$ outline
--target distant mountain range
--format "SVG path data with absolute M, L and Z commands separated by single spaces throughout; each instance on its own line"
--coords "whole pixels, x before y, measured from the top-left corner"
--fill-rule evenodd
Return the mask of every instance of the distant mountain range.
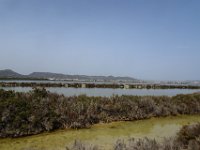
M 63 80 L 84 81 L 89 81 L 106 82 L 113 81 L 132 82 L 136 82 L 140 81 L 136 79 L 131 77 L 123 77 L 105 76 L 96 76 L 78 75 L 69 75 L 56 73 L 44 72 L 34 72 L 28 75 L 23 75 L 18 73 L 14 71 L 9 69 L 4 69 L 6 70 L 0 70 L 0 78 L 5 79 L 40 79 L 57 80 Z
M 90 82 L 113 82 L 120 83 L 118 82 L 127 83 L 140 83 L 159 84 L 180 85 L 196 85 L 200 86 L 200 82 L 199 80 L 195 80 L 177 81 L 150 81 L 140 80 L 130 77 L 123 77 L 105 76 L 96 76 L 78 75 L 70 75 L 57 73 L 43 72 L 34 72 L 28 75 L 23 75 L 18 73 L 14 71 L 9 69 L 4 69 L 6 70 L 0 70 L 0 79 L 17 79 L 36 80 L 47 80 L 64 81 L 71 81 Z

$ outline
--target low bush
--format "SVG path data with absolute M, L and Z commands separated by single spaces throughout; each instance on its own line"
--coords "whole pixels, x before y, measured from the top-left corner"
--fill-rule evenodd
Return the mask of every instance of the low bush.
M 46 91 L 43 87 L 40 89 L 35 89 L 28 93 L 24 93 L 0 90 L 0 137 L 14 137 L 25 136 L 58 129 L 71 128 L 87 128 L 94 124 L 101 122 L 124 121 L 130 121 L 142 119 L 147 119 L 153 117 L 160 117 L 173 115 L 190 114 L 200 114 L 200 93 L 184 95 L 178 95 L 173 97 L 161 96 L 123 96 L 101 97 L 89 97 L 85 95 L 67 97 Z

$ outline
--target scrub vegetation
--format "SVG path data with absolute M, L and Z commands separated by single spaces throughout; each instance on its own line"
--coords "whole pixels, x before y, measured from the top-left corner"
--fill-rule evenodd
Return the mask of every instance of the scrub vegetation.
M 26 136 L 59 129 L 72 128 L 76 129 L 81 128 L 88 128 L 92 125 L 101 122 L 105 123 L 115 121 L 130 121 L 143 119 L 147 119 L 153 117 L 160 117 L 185 114 L 200 114 L 200 93 L 197 93 L 185 95 L 178 95 L 173 97 L 161 96 L 123 96 L 101 97 L 89 97 L 85 95 L 67 97 L 46 91 L 44 88 L 40 89 L 37 88 L 32 91 L 27 93 L 0 90 L 0 137 L 15 137 Z
M 92 83 L 47 83 L 49 82 L 45 83 L 27 82 L 0 82 L 0 86 L 3 87 L 45 87 L 63 87 L 80 88 L 111 88 L 115 89 L 119 88 L 137 89 L 200 89 L 200 86 L 194 85 L 178 85 L 154 84 L 147 84 L 149 83 L 143 84 L 125 84 L 117 83 L 119 84 L 107 83 L 108 84 L 102 83 L 96 83 L 98 84 Z

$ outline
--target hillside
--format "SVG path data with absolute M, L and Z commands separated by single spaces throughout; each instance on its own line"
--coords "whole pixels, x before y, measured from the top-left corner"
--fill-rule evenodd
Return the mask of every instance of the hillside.
M 70 75 L 57 73 L 45 72 L 34 72 L 28 75 L 23 75 L 15 72 L 9 69 L 5 69 L 7 70 L 0 70 L 0 78 L 19 78 L 36 79 L 44 79 L 61 80 L 73 80 L 90 81 L 96 81 L 105 82 L 114 81 L 131 82 L 135 82 L 140 81 L 134 78 L 128 77 L 123 77 L 105 76 L 96 76 L 78 75 Z
M 0 78 L 20 78 L 24 77 L 24 76 L 18 73 L 13 71 L 14 70 L 6 69 L 4 70 L 0 70 Z

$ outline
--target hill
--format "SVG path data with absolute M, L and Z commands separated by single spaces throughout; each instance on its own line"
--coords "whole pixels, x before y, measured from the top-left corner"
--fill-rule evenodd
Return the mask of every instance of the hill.
M 83 81 L 90 81 L 107 82 L 111 81 L 124 82 L 135 82 L 140 81 L 134 78 L 128 77 L 123 77 L 105 76 L 96 76 L 78 75 L 70 75 L 57 73 L 45 72 L 34 72 L 28 75 L 23 75 L 13 71 L 14 70 L 6 69 L 4 70 L 0 70 L 0 78 L 15 78 L 38 79 L 42 79 L 59 80 L 66 80 Z
M 75 80 L 92 81 L 103 81 L 101 82 L 108 81 L 136 81 L 137 79 L 129 77 L 122 77 L 106 76 L 94 76 L 78 75 L 68 75 L 55 73 L 45 72 L 34 72 L 30 74 L 29 73 L 29 77 L 34 78 L 51 79 L 60 80 Z
M 0 78 L 23 78 L 24 76 L 18 73 L 13 71 L 14 70 L 6 69 L 4 70 L 0 70 Z

